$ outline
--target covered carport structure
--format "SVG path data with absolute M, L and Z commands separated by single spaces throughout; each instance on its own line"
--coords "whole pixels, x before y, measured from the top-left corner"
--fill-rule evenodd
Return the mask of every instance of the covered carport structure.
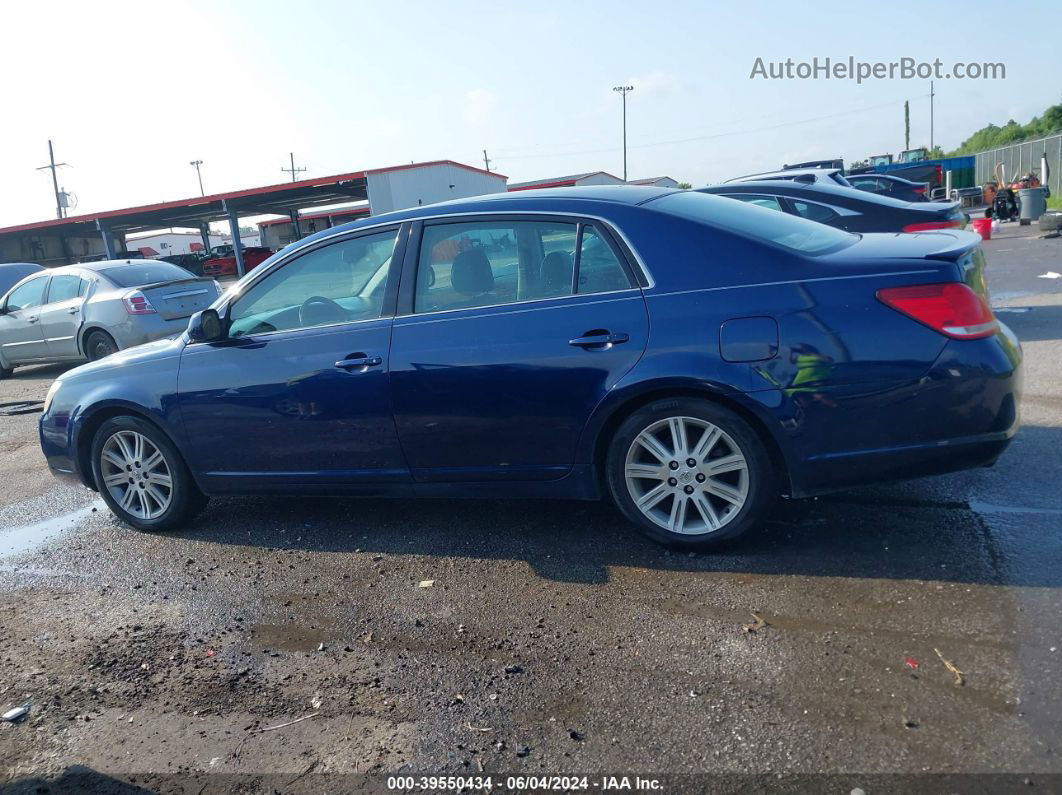
M 297 224 L 297 210 L 367 199 L 365 172 L 350 173 L 187 199 L 0 228 L 0 261 L 29 261 L 49 265 L 70 264 L 100 252 L 110 259 L 116 258 L 125 247 L 125 236 L 132 233 L 175 227 L 198 229 L 206 246 L 209 250 L 209 223 L 221 221 L 228 222 L 239 273 L 244 272 L 238 219 L 243 216 L 286 214 Z M 95 240 L 102 244 L 102 250 L 89 242 Z
M 25 261 L 54 267 L 96 257 L 118 258 L 125 249 L 125 235 L 138 232 L 171 228 L 197 229 L 209 250 L 209 223 L 228 221 L 239 274 L 245 273 L 238 220 L 242 217 L 269 215 L 289 216 L 297 238 L 301 236 L 299 211 L 365 200 L 373 214 L 420 204 L 505 190 L 506 176 L 451 161 L 434 161 L 334 175 L 173 201 L 0 228 L 0 262 Z

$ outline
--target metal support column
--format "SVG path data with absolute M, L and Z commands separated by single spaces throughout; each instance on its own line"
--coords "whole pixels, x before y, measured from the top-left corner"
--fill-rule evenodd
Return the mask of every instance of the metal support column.
M 199 224 L 199 229 L 205 253 L 209 252 L 211 247 L 209 234 L 210 235 L 209 225 L 204 222 Z
M 96 225 L 101 234 L 105 252 L 108 259 L 115 259 L 116 255 L 113 240 L 109 229 L 103 221 L 97 219 Z
M 237 217 L 236 210 L 228 206 L 228 202 L 222 202 L 222 206 L 228 214 L 228 228 L 229 234 L 233 236 L 233 254 L 236 258 L 236 275 L 243 276 L 246 272 L 243 268 L 243 243 L 240 242 L 240 219 Z
M 289 216 L 292 224 L 294 237 L 293 241 L 299 240 L 302 236 L 299 223 L 299 216 L 297 210 L 293 209 L 289 211 Z

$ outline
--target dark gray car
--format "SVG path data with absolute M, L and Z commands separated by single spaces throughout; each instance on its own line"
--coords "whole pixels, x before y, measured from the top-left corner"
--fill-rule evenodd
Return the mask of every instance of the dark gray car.
M 9 376 L 16 365 L 99 359 L 114 352 L 157 339 L 176 336 L 184 331 L 192 314 L 209 306 L 223 292 L 213 279 L 197 277 L 174 264 L 151 260 L 112 260 L 43 270 L 26 276 L 0 298 L 0 378 Z

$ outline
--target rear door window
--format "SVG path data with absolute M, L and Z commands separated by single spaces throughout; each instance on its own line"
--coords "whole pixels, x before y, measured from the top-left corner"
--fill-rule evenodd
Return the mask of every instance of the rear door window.
M 87 285 L 78 275 L 74 274 L 53 275 L 48 291 L 48 304 L 66 301 L 84 295 Z
M 420 249 L 414 311 L 420 313 L 516 303 L 581 294 L 609 292 L 631 288 L 632 282 L 619 256 L 609 241 L 594 225 L 587 223 L 545 220 L 537 221 L 485 219 L 481 221 L 425 225 Z

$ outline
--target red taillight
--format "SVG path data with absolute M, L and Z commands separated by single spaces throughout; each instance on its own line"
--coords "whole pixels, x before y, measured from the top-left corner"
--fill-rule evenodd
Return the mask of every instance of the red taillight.
M 134 291 L 123 297 L 123 303 L 128 314 L 133 315 L 142 315 L 155 313 L 156 311 L 144 294 L 139 291 Z
M 924 222 L 909 224 L 903 227 L 902 232 L 907 233 L 958 228 L 962 227 L 962 222 L 956 219 L 951 220 Z
M 964 283 L 944 283 L 881 289 L 877 293 L 878 299 L 888 306 L 945 335 L 957 339 L 976 339 L 992 336 L 998 329 L 997 322 L 986 300 Z
M 913 188 L 913 192 L 917 194 L 923 194 L 927 191 L 926 190 L 925 186 L 921 186 Z

